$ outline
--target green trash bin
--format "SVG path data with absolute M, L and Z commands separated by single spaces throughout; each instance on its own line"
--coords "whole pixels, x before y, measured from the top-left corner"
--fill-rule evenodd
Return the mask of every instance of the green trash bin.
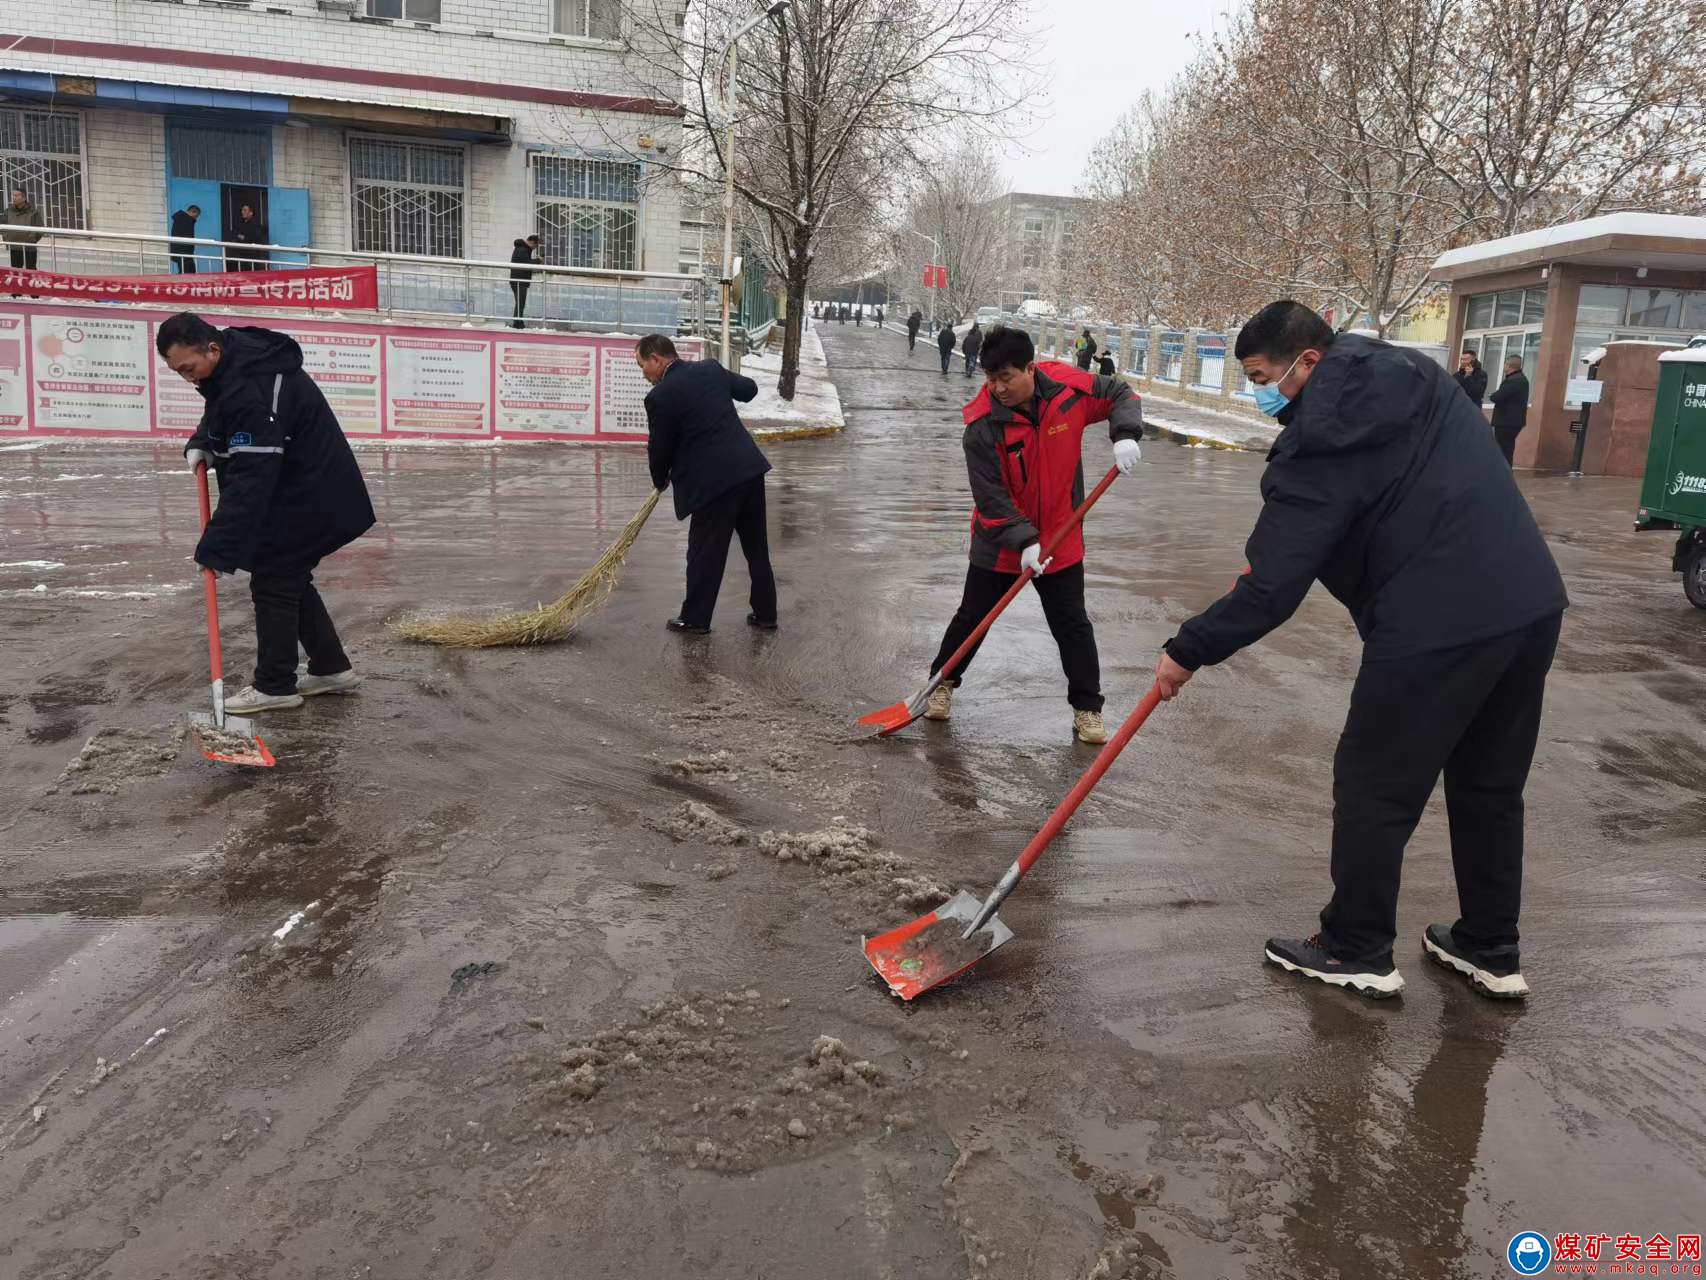
M 1659 355 L 1659 380 L 1649 452 L 1636 523 L 1637 530 L 1675 530 L 1679 534 L 1673 556 L 1673 569 L 1683 575 L 1684 589 L 1691 603 L 1706 610 L 1706 344 Z

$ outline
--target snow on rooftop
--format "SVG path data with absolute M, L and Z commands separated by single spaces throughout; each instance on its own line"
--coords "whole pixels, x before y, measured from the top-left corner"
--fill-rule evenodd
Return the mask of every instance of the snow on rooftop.
M 1658 361 L 1662 363 L 1706 363 L 1706 346 L 1702 346 L 1663 352 L 1658 357 Z
M 1702 241 L 1702 252 L 1706 252 L 1706 217 L 1632 212 L 1622 212 L 1559 225 L 1483 242 L 1448 251 L 1436 259 L 1433 265 L 1437 269 L 1546 249 L 1607 235 L 1613 235 L 1695 239 Z

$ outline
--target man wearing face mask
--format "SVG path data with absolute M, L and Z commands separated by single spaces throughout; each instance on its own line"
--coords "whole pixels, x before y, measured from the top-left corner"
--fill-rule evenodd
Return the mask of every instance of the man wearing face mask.
M 1198 669 L 1222 662 L 1288 620 L 1317 579 L 1351 612 L 1365 648 L 1334 762 L 1332 892 L 1317 933 L 1306 939 L 1270 938 L 1264 958 L 1289 971 L 1378 998 L 1404 988 L 1392 956 L 1402 853 L 1443 772 L 1461 917 L 1453 925 L 1429 925 L 1422 940 L 1425 955 L 1466 977 L 1482 995 L 1525 997 L 1518 942 L 1523 838 L 1523 792 L 1537 740 L 1545 683 L 1568 602 L 1557 566 L 1480 413 L 1445 372 L 1425 356 L 1358 335 L 1336 334 L 1312 310 L 1290 300 L 1264 307 L 1239 334 L 1235 350 L 1262 409 L 1283 424 L 1261 482 L 1264 505 L 1246 549 L 1249 567 L 1227 595 L 1187 622 L 1166 645 L 1155 675 L 1164 699 L 1175 697 Z

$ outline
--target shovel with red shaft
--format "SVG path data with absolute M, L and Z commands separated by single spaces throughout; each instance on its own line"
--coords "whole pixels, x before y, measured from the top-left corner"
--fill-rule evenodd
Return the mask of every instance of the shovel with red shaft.
M 1162 699 L 1157 686 L 1148 693 L 1105 746 L 1076 785 L 981 903 L 965 889 L 925 916 L 864 942 L 864 954 L 893 992 L 906 1001 L 958 976 L 1014 936 L 997 914 L 1000 905 L 1031 868 Z
M 213 713 L 191 713 L 190 724 L 202 754 L 208 761 L 272 768 L 277 763 L 264 742 L 255 734 L 252 720 L 225 714 L 221 647 L 218 616 L 216 576 L 212 569 L 201 568 L 208 635 Z M 205 463 L 196 467 L 201 524 L 204 531 L 210 519 L 210 500 Z
M 929 697 L 958 667 L 986 633 L 1004 610 L 1035 575 L 1027 568 L 1016 580 L 923 688 L 911 697 L 881 710 L 862 716 L 857 723 L 878 728 L 878 736 L 889 736 L 912 723 L 923 714 Z M 1069 533 L 1081 523 L 1088 511 L 1119 475 L 1118 468 L 1113 467 L 1042 548 L 1041 558 L 1045 563 Z

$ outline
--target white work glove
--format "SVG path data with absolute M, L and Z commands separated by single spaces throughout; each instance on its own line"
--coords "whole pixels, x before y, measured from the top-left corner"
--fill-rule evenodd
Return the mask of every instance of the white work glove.
M 1040 544 L 1033 543 L 1021 552 L 1020 559 L 1022 570 L 1026 570 L 1037 576 L 1041 576 L 1052 561 L 1052 556 L 1047 560 L 1043 559 Z
M 192 475 L 196 472 L 198 466 L 205 465 L 212 471 L 214 463 L 213 454 L 200 449 L 188 449 L 185 453 L 185 457 L 189 470 Z
M 1141 458 L 1141 450 L 1138 441 L 1128 438 L 1121 438 L 1113 441 L 1113 452 L 1115 464 L 1122 475 L 1129 474 Z

